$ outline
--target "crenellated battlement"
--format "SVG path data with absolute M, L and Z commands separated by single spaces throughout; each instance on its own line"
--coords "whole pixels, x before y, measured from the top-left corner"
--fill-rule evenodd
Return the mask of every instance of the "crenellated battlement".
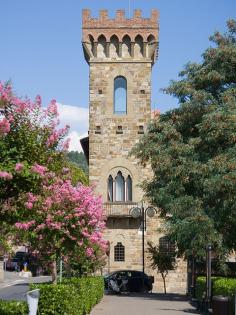
M 138 9 L 134 10 L 133 18 L 126 18 L 125 14 L 125 10 L 117 10 L 115 18 L 109 18 L 108 11 L 106 10 L 99 10 L 99 18 L 93 18 L 89 9 L 83 9 L 83 44 L 85 51 L 85 57 L 88 62 L 95 58 L 100 60 L 107 61 L 110 59 L 118 61 L 131 58 L 134 59 L 145 59 L 146 61 L 151 60 L 153 64 L 157 58 L 159 23 L 159 12 L 155 9 L 151 10 L 151 14 L 150 18 L 146 18 L 142 17 L 142 11 Z
M 154 28 L 154 29 L 158 27 L 158 22 L 159 14 L 156 9 L 152 9 L 150 18 L 142 18 L 142 10 L 138 9 L 134 10 L 133 18 L 126 18 L 125 14 L 125 10 L 116 10 L 116 16 L 114 19 L 110 19 L 108 15 L 108 10 L 99 10 L 99 18 L 92 18 L 91 13 L 89 9 L 83 9 L 83 28 L 102 28 L 106 27 L 119 28 L 123 27 L 130 28 Z

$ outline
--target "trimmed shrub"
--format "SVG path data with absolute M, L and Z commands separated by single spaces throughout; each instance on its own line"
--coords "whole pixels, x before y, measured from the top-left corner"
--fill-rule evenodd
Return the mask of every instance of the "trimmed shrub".
M 26 302 L 22 301 L 12 301 L 0 300 L 0 314 L 3 315 L 28 315 L 28 306 Z
M 214 295 L 221 295 L 228 296 L 232 298 L 235 296 L 236 288 L 236 278 L 216 278 L 214 282 L 213 291 L 214 291 Z
M 84 277 L 78 278 L 63 279 L 63 283 L 55 285 L 51 284 L 34 284 L 30 285 L 30 289 L 40 289 L 39 310 L 39 314 L 42 315 L 63 314 L 64 315 L 81 315 L 88 314 L 91 310 L 93 306 L 99 302 L 103 295 L 104 287 L 104 281 L 102 277 Z
M 230 310 L 230 314 L 234 314 L 234 302 L 236 291 L 236 279 L 234 278 L 216 277 L 212 277 L 212 296 L 221 295 L 230 297 L 231 301 Z M 199 277 L 197 278 L 196 287 L 196 298 L 200 301 L 202 300 L 204 293 L 206 290 L 206 278 L 204 277 Z
M 206 292 L 206 277 L 202 276 L 200 277 L 198 277 L 196 283 L 196 297 L 199 301 L 203 300 L 204 296 L 205 298 Z M 214 283 L 218 278 L 219 277 L 217 277 L 211 277 L 212 283 L 212 288 Z
M 196 293 L 196 298 L 200 301 L 202 300 L 206 290 L 206 278 L 204 277 L 198 277 L 196 283 L 196 288 L 195 295 Z

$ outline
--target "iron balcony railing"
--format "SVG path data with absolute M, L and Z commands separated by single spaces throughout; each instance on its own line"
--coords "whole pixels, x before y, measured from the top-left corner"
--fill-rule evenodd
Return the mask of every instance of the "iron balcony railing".
M 105 202 L 107 203 L 103 203 L 103 215 L 108 217 L 111 216 L 109 217 L 115 216 L 113 217 L 122 216 L 130 216 L 130 209 L 136 206 L 138 206 L 138 203 L 134 202 Z

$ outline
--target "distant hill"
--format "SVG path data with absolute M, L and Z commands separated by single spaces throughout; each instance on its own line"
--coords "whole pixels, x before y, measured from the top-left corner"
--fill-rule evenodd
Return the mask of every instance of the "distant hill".
M 73 162 L 74 163 L 80 167 L 85 173 L 86 174 L 88 174 L 88 165 L 83 152 L 73 151 L 71 151 L 67 153 L 67 154 L 69 161 Z

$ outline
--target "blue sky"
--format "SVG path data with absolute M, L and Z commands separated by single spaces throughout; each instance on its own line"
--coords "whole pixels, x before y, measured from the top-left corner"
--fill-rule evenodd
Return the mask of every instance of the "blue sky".
M 0 0 L 0 8 L 1 12 L 0 25 L 0 80 L 12 80 L 14 88 L 18 95 L 27 96 L 34 98 L 37 93 L 41 95 L 45 104 L 54 97 L 60 104 L 60 110 L 62 114 L 62 122 L 71 124 L 73 142 L 78 136 L 85 133 L 87 128 L 88 86 L 88 66 L 84 60 L 81 42 L 81 16 L 83 7 L 91 9 L 93 17 L 97 17 L 99 9 L 108 9 L 111 17 L 115 14 L 115 9 L 126 9 L 128 18 L 129 0 L 40 0 Z M 141 8 L 144 16 L 149 17 L 151 8 L 157 8 L 160 12 L 160 34 L 159 59 L 153 68 L 152 83 L 152 108 L 158 108 L 163 112 L 178 105 L 175 99 L 160 92 L 160 88 L 166 87 L 171 79 L 178 79 L 178 73 L 187 62 L 191 61 L 200 62 L 202 53 L 209 45 L 208 37 L 216 30 L 223 31 L 227 30 L 225 25 L 227 18 L 236 18 L 236 0 L 130 0 L 131 16 L 135 8 Z

